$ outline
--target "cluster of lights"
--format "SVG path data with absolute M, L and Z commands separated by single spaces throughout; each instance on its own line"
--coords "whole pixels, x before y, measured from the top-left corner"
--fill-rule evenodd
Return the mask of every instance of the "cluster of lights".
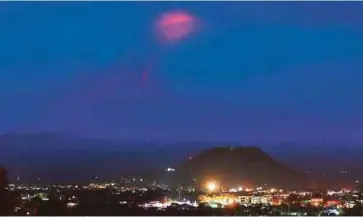
M 192 202 L 184 199 L 183 201 L 171 201 L 173 200 L 161 202 L 159 201 L 153 201 L 149 203 L 146 203 L 138 206 L 145 208 L 155 207 L 156 208 L 166 208 L 170 206 L 174 203 L 175 204 L 183 205 L 184 204 L 195 207 L 198 207 L 198 203 L 196 201 Z
M 236 188 L 232 188 L 228 190 L 228 191 L 232 193 L 235 192 L 239 192 L 243 191 L 250 192 L 257 190 L 255 191 L 263 191 L 271 193 L 275 193 L 279 192 L 280 193 L 284 191 L 281 189 L 274 189 L 276 188 L 266 189 L 266 190 L 261 187 L 257 187 L 256 189 L 250 188 L 244 188 L 240 186 L 241 187 Z M 211 181 L 206 182 L 205 188 L 210 192 L 214 192 L 217 191 L 220 186 L 218 186 L 217 182 L 213 180 L 209 180 Z
M 170 167 L 165 170 L 168 172 L 174 172 L 176 170 L 174 168 L 170 168 Z
M 241 187 L 236 188 L 238 189 L 234 188 L 229 189 L 229 192 L 233 192 L 231 193 L 235 192 L 239 192 L 243 191 L 243 188 Z

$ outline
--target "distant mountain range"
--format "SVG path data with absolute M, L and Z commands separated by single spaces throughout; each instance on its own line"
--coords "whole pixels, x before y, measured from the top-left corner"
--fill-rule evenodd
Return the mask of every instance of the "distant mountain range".
M 161 171 L 169 166 L 175 167 L 190 157 L 195 157 L 204 150 L 214 147 L 237 146 L 243 145 L 236 142 L 201 141 L 177 142 L 155 141 L 151 142 L 114 140 L 87 138 L 79 138 L 64 134 L 52 133 L 40 133 L 38 134 L 6 134 L 0 135 L 0 165 L 7 167 L 12 181 L 18 174 L 22 180 L 36 180 L 38 176 L 45 181 L 59 182 L 80 181 L 88 180 L 95 175 L 106 178 L 112 177 L 114 178 L 125 172 L 134 171 Z M 336 146 L 323 145 L 319 146 L 291 144 L 265 144 L 257 146 L 264 151 L 258 154 L 268 159 L 265 152 L 273 158 L 297 170 L 319 176 L 342 177 L 353 179 L 358 179 L 362 177 L 361 171 L 363 148 L 358 147 Z M 348 170 L 348 173 L 341 174 L 341 170 Z M 248 154 L 242 154 L 246 158 Z

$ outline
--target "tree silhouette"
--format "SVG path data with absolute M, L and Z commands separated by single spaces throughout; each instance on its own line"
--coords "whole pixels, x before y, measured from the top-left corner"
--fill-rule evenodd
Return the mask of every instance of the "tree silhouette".
M 12 211 L 10 203 L 10 200 L 7 189 L 8 183 L 7 172 L 5 168 L 1 167 L 0 168 L 0 215 L 4 216 L 6 215 L 10 215 Z

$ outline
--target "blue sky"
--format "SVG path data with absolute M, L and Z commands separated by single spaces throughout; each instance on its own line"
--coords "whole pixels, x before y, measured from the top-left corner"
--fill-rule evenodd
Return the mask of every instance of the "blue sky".
M 0 3 L 0 21 L 2 28 L 0 36 L 0 118 L 4 120 L 0 125 L 1 132 L 20 131 L 64 131 L 76 134 L 148 138 L 206 138 L 252 140 L 264 138 L 268 140 L 323 140 L 362 141 L 363 77 L 363 4 L 359 2 L 284 2 L 277 3 L 245 2 L 136 2 L 92 3 L 88 2 L 28 3 Z M 185 10 L 200 21 L 202 27 L 182 41 L 165 45 L 158 43 L 152 30 L 153 24 L 160 14 L 172 10 Z M 149 78 L 150 88 L 144 91 L 138 81 L 141 72 L 152 60 L 154 64 Z M 119 78 L 116 89 L 103 90 Z M 96 91 L 93 86 L 100 87 Z

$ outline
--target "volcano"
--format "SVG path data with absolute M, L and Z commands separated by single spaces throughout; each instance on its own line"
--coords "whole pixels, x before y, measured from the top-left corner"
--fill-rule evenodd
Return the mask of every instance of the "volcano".
M 178 169 L 178 179 L 186 181 L 194 179 L 197 180 L 197 185 L 202 185 L 209 180 L 213 179 L 225 186 L 248 186 L 252 187 L 263 186 L 267 186 L 283 188 L 301 188 L 307 185 L 308 182 L 305 174 L 293 169 L 274 159 L 257 147 L 217 147 L 202 152 L 182 163 Z

